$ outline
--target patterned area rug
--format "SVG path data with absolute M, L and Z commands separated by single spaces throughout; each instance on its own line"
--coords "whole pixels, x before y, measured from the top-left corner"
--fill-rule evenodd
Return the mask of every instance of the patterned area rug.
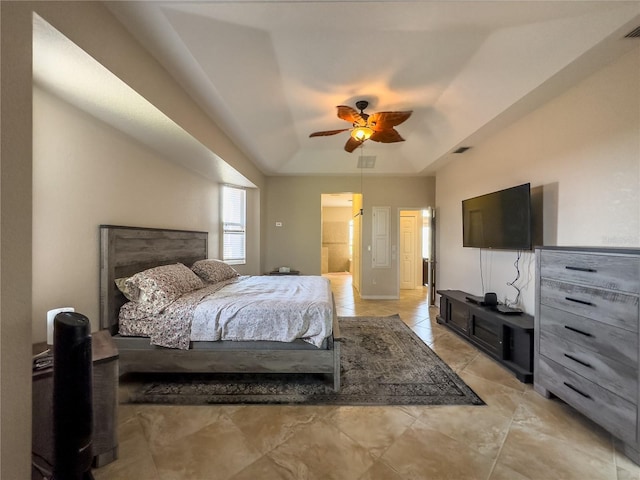
M 485 403 L 396 315 L 388 317 L 339 317 L 342 338 L 341 357 L 341 392 L 333 392 L 329 381 L 321 375 L 305 374 L 131 374 L 121 377 L 121 403 L 191 404 L 299 404 L 322 405 L 481 405 Z

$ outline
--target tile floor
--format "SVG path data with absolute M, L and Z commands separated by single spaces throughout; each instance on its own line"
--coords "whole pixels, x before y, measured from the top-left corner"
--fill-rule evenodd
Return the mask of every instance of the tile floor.
M 399 313 L 402 319 L 483 398 L 487 406 L 323 407 L 297 406 L 189 406 L 123 405 L 119 407 L 119 460 L 92 472 L 96 480 L 171 480 L 314 480 L 319 479 L 368 480 L 464 480 L 468 479 L 489 480 L 640 480 L 640 468 L 614 449 L 611 436 L 560 401 L 544 399 L 485 355 L 436 323 L 437 308 L 428 308 L 426 290 L 403 291 L 399 300 L 362 300 L 352 289 L 350 275 L 330 275 L 339 316 L 381 316 Z

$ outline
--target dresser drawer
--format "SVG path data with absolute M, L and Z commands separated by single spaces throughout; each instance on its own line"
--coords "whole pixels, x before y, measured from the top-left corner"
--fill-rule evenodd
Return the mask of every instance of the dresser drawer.
M 606 290 L 581 286 L 543 278 L 540 281 L 540 304 L 550 306 L 574 314 L 585 317 L 634 332 L 638 330 L 638 297 Z
M 636 333 L 557 309 L 541 304 L 539 311 L 539 329 L 541 333 L 545 332 L 552 338 L 566 339 L 591 351 L 597 352 L 604 356 L 611 358 L 626 365 L 636 368 L 638 364 L 638 337 Z
M 636 257 L 579 253 L 571 253 L 547 250 L 542 250 L 540 260 L 540 273 L 543 278 L 548 278 L 597 287 L 638 294 L 640 290 L 640 258 Z
M 555 337 L 547 331 L 542 331 L 540 335 L 540 348 L 539 353 L 572 371 L 635 404 L 638 396 L 638 383 L 635 365 L 627 365 L 595 352 L 588 350 L 563 338 Z
M 537 383 L 539 377 L 541 386 L 560 398 L 602 426 L 617 437 L 627 442 L 636 443 L 637 409 L 634 404 L 587 380 L 581 376 L 542 356 L 539 356 L 535 374 Z

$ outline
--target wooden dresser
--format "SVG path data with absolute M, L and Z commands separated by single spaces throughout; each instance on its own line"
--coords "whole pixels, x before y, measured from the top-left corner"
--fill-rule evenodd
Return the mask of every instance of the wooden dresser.
M 555 395 L 603 427 L 616 438 L 620 450 L 640 464 L 639 409 L 639 338 L 640 249 L 559 247 L 543 247 L 536 249 L 536 301 L 534 357 L 534 389 L 546 398 Z

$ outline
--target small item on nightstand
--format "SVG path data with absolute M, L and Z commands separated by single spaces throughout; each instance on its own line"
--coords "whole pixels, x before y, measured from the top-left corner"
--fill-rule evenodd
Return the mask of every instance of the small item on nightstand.
M 53 355 L 52 350 L 48 349 L 38 354 L 33 356 L 33 371 L 42 370 L 53 366 Z
M 283 276 L 295 275 L 299 275 L 301 273 L 297 270 L 293 270 L 288 267 L 281 267 L 279 268 L 274 270 L 270 272 L 266 273 L 266 275 Z M 281 269 L 286 268 L 286 271 Z

